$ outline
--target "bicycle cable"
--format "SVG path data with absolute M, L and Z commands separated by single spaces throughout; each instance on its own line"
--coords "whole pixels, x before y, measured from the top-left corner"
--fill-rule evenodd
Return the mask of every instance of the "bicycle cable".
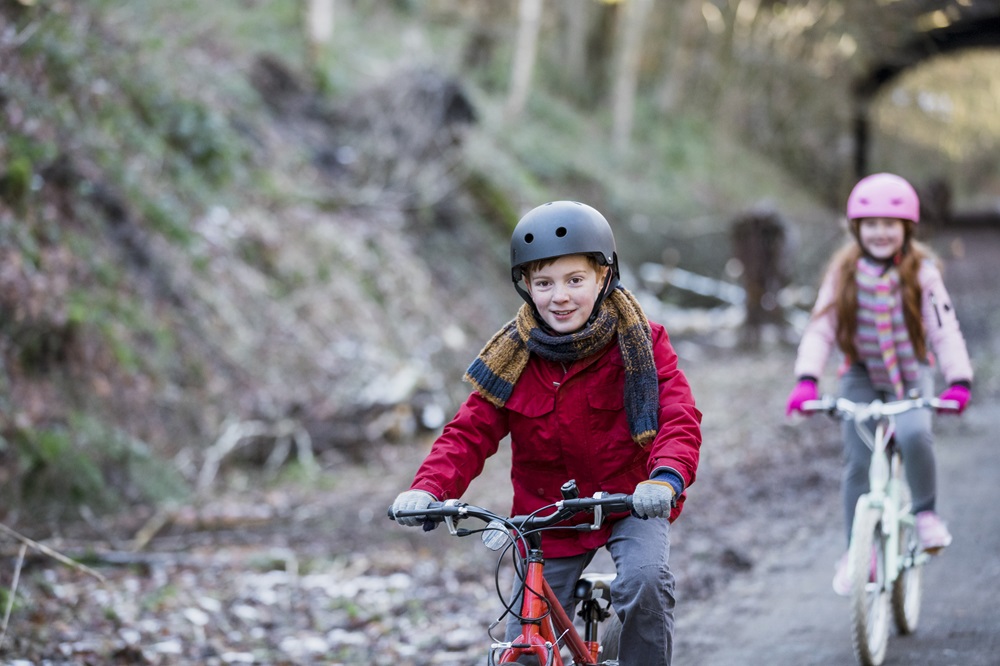
M 498 522 L 507 525 L 509 542 L 498 559 L 494 575 L 496 591 L 505 610 L 490 626 L 490 637 L 493 638 L 491 631 L 509 615 L 523 622 L 527 619 L 515 610 L 515 606 L 526 590 L 538 596 L 546 604 L 546 611 L 538 619 L 544 619 L 551 614 L 550 601 L 545 597 L 544 592 L 529 587 L 526 581 L 527 573 L 525 563 L 530 548 L 527 539 L 529 535 L 551 530 L 566 529 L 576 529 L 570 525 L 554 525 L 526 530 L 516 525 L 508 519 L 498 518 Z M 502 563 L 508 552 L 510 552 L 515 577 L 520 584 L 519 588 L 514 591 L 509 601 L 501 589 L 500 574 Z M 558 505 L 554 503 L 540 507 L 526 517 L 521 523 L 526 523 L 548 509 L 558 509 Z M 516 550 L 514 546 L 522 547 Z

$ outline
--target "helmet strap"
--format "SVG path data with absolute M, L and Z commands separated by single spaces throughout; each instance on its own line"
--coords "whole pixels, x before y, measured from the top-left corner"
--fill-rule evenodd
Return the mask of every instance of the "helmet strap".
M 587 321 L 587 325 L 591 325 L 597 317 L 601 306 L 604 300 L 619 283 L 619 279 L 615 277 L 614 266 L 609 266 L 600 295 L 596 300 L 591 314 Z
M 515 289 L 522 298 L 530 307 L 533 313 L 535 319 L 539 326 L 547 333 L 555 335 L 557 333 L 549 327 L 541 316 L 534 303 L 529 292 L 520 285 L 520 280 L 515 280 L 514 285 Z

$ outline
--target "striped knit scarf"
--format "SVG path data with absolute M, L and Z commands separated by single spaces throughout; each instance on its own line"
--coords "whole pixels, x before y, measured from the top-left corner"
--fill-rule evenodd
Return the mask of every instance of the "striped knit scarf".
M 469 368 L 464 378 L 487 400 L 498 407 L 504 407 L 528 361 L 531 352 L 548 360 L 558 362 L 572 362 L 600 352 L 616 334 L 625 366 L 624 405 L 632 439 L 642 447 L 651 443 L 658 429 L 659 392 L 657 371 L 653 355 L 650 326 L 640 305 L 631 293 L 619 286 L 604 300 L 593 322 L 575 333 L 564 335 L 550 335 L 539 327 L 532 308 L 527 304 L 522 305 L 517 315 L 490 339 Z
M 913 381 L 918 377 L 918 365 L 905 323 L 899 287 L 899 275 L 896 269 L 863 257 L 857 262 L 858 306 L 858 326 L 856 342 L 860 360 L 864 362 L 874 386 L 894 391 L 898 398 L 904 398 L 904 380 Z

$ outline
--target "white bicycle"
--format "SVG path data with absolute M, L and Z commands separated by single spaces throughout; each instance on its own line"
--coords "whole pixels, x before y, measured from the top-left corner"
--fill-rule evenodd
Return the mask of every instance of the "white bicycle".
M 856 403 L 846 399 L 825 396 L 819 400 L 808 401 L 802 405 L 802 412 L 825 412 L 834 418 L 853 422 L 860 437 L 873 451 L 869 473 L 871 490 L 859 498 L 850 537 L 848 570 L 851 583 L 851 622 L 854 651 L 859 663 L 865 666 L 878 666 L 885 660 L 891 616 L 900 635 L 915 632 L 919 618 L 922 592 L 921 567 L 931 556 L 920 548 L 910 504 L 909 489 L 903 474 L 901 455 L 894 444 L 895 416 L 914 409 L 930 408 L 945 411 L 959 411 L 958 402 L 916 397 L 886 402 Z

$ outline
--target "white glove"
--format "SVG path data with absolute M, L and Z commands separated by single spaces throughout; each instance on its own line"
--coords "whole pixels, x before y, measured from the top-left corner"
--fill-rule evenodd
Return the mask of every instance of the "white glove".
M 654 480 L 647 480 L 639 483 L 633 494 L 633 511 L 639 518 L 648 518 L 668 516 L 673 506 L 675 492 L 672 486 L 667 482 Z
M 396 518 L 396 522 L 402 525 L 412 527 L 417 527 L 422 525 L 425 520 L 419 516 L 398 517 L 399 511 L 419 511 L 426 510 L 432 501 L 436 501 L 436 498 L 428 492 L 419 490 L 409 490 L 399 494 L 392 505 L 391 509 Z

